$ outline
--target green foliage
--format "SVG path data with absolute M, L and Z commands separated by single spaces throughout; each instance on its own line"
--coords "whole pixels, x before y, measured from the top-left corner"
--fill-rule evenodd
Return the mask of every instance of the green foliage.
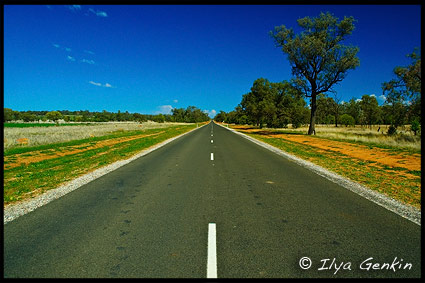
M 214 118 L 215 121 L 220 122 L 224 122 L 226 120 L 227 114 L 226 112 L 222 111 L 220 111 Z
M 326 14 L 322 13 L 317 17 L 313 18 L 307 17 L 298 20 L 298 24 L 304 31 L 296 35 L 291 27 L 290 29 L 283 25 L 275 28 L 270 34 L 274 39 L 277 47 L 281 47 L 283 52 L 288 55 L 288 59 L 292 68 L 292 72 L 295 77 L 293 80 L 294 85 L 308 97 L 311 97 L 311 116 L 309 134 L 313 134 L 316 117 L 316 96 L 321 93 L 326 93 L 331 90 L 334 85 L 341 81 L 346 77 L 347 71 L 356 68 L 359 64 L 359 59 L 355 56 L 359 50 L 357 47 L 347 46 L 341 44 L 354 30 L 354 17 L 345 17 L 340 21 L 328 12 Z
M 420 122 L 416 119 L 417 120 L 413 120 L 411 124 L 411 131 L 415 132 L 414 133 L 414 135 L 421 134 L 421 126 Z
M 379 123 L 380 119 L 381 110 L 380 109 L 377 101 L 375 97 L 376 96 L 363 95 L 361 100 L 360 103 L 360 108 L 364 116 L 366 124 L 367 124 L 371 127 L 374 123 L 375 124 Z
M 317 100 L 317 118 L 316 122 L 320 124 L 331 124 L 335 123 L 335 115 L 337 104 L 332 97 L 327 97 L 321 94 Z
M 60 112 L 56 111 L 51 111 L 47 113 L 46 112 L 46 117 L 49 121 L 50 120 L 54 122 L 58 122 L 57 121 L 62 118 L 62 114 Z
M 341 115 L 340 118 L 340 123 L 346 126 L 346 127 L 349 126 L 354 126 L 355 124 L 355 120 L 351 115 L 344 113 L 346 114 Z
M 254 81 L 251 91 L 243 96 L 240 104 L 235 110 L 228 113 L 221 111 L 216 115 L 215 120 L 229 123 L 246 124 L 252 124 L 261 127 L 265 125 L 272 128 L 284 128 L 291 122 L 294 127 L 298 127 L 305 123 L 308 118 L 308 110 L 305 102 L 300 92 L 287 81 L 276 83 L 270 82 L 266 79 L 260 78 Z
M 200 109 L 194 106 L 189 106 L 185 109 L 181 108 L 173 108 L 172 111 L 172 116 L 174 121 L 177 122 L 186 122 L 190 123 L 203 122 L 210 120 L 210 119 L 206 113 L 201 111 Z
M 421 58 L 420 49 L 415 49 L 415 51 L 408 55 L 412 60 L 411 64 L 404 67 L 398 66 L 394 68 L 394 74 L 396 78 L 382 84 L 383 95 L 386 96 L 386 102 L 389 121 L 395 129 L 406 122 L 407 118 L 412 121 L 421 117 L 421 109 L 420 105 L 421 97 Z
M 24 122 L 28 122 L 42 120 L 44 121 L 49 120 L 56 122 L 63 118 L 67 122 L 97 122 L 120 121 L 130 121 L 145 122 L 149 120 L 160 122 L 188 122 L 193 123 L 198 122 L 202 122 L 210 120 L 207 114 L 203 112 L 199 109 L 193 106 L 190 106 L 186 109 L 172 109 L 173 114 L 164 114 L 148 115 L 137 113 L 129 113 L 128 111 L 122 112 L 119 109 L 117 113 L 105 111 L 107 110 L 102 110 L 102 112 L 91 112 L 87 110 L 73 111 L 66 110 L 56 111 L 14 111 L 9 108 L 4 108 L 4 122 L 23 120 Z

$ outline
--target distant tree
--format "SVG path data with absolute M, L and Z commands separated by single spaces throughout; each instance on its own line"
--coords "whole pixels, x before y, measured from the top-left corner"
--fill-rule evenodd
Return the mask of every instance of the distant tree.
M 385 104 L 389 106 L 391 109 L 390 123 L 393 128 L 391 132 L 395 133 L 397 128 L 406 122 L 408 113 L 411 121 L 416 120 L 420 121 L 421 117 L 421 56 L 420 49 L 416 48 L 412 53 L 407 55 L 412 61 L 410 65 L 403 67 L 399 66 L 395 67 L 393 71 L 396 77 L 396 78 L 382 84 L 383 95 L 386 96 L 386 100 Z
M 241 106 L 250 120 L 255 121 L 253 122 L 261 128 L 266 121 L 272 121 L 274 113 L 276 111 L 273 99 L 273 92 L 271 83 L 267 79 L 261 78 L 255 80 L 252 87 L 250 92 L 242 96 Z
M 62 114 L 60 112 L 56 111 L 49 111 L 51 112 L 47 112 L 45 116 L 46 116 L 47 119 L 52 121 L 56 123 L 58 122 L 58 120 L 62 118 Z
M 377 123 L 379 121 L 380 117 L 380 111 L 381 113 L 377 100 L 375 96 L 363 95 L 361 100 L 360 103 L 360 107 L 365 118 L 365 120 L 366 124 L 370 126 L 372 129 L 372 125 Z
M 351 98 L 348 103 L 345 103 L 344 108 L 344 112 L 354 118 L 355 122 L 355 124 L 361 124 L 360 120 L 361 113 L 361 109 L 360 104 L 355 98 Z
M 341 115 L 340 118 L 340 123 L 346 126 L 346 127 L 349 126 L 354 126 L 355 124 L 355 120 L 351 115 L 344 113 L 346 114 Z
M 3 121 L 6 122 L 16 120 L 15 117 L 15 111 L 11 110 L 13 109 L 8 108 L 4 108 L 4 114 Z
M 215 121 L 220 122 L 224 122 L 226 119 L 227 113 L 221 110 L 220 111 L 217 115 L 216 113 L 216 116 L 214 118 Z
M 419 121 L 417 120 L 419 119 L 412 121 L 411 126 L 411 131 L 415 132 L 414 133 L 414 135 L 420 134 L 421 132 L 421 125 Z
M 119 109 L 115 116 L 115 119 L 114 120 L 118 121 L 122 121 L 123 119 L 122 114 L 121 116 L 121 112 Z
M 141 123 L 142 122 L 143 122 L 147 121 L 146 117 L 144 117 L 146 116 L 138 113 L 134 113 L 136 114 L 133 114 L 134 120 Z
M 155 116 L 153 120 L 154 121 L 160 123 L 164 123 L 165 121 L 165 116 L 163 114 L 159 114 Z
M 175 108 L 171 109 L 172 115 L 168 116 L 164 116 L 166 119 L 175 121 L 176 122 L 182 122 L 193 123 L 202 122 L 210 120 L 208 114 L 202 111 L 198 108 L 194 106 L 188 106 L 186 109 L 182 108 Z
M 21 115 L 21 119 L 25 122 L 32 122 L 37 120 L 37 116 L 36 115 L 29 112 L 23 112 Z
M 298 20 L 298 25 L 305 30 L 296 36 L 292 28 L 288 29 L 283 25 L 270 32 L 270 34 L 274 39 L 277 47 L 282 47 L 282 51 L 288 55 L 288 59 L 291 65 L 293 75 L 295 76 L 294 83 L 306 96 L 311 98 L 311 113 L 310 126 L 308 132 L 309 135 L 315 133 L 316 113 L 317 109 L 316 100 L 318 93 L 326 93 L 331 90 L 333 86 L 345 78 L 348 70 L 356 68 L 359 64 L 359 60 L 356 56 L 359 49 L 357 47 L 347 46 L 341 44 L 354 29 L 354 17 L 345 17 L 340 21 L 328 12 L 326 14 L 322 13 L 316 18 L 305 17 Z
M 291 123 L 294 128 L 300 127 L 304 122 L 305 113 L 306 109 L 306 104 L 299 90 L 295 88 L 287 81 L 276 83 L 271 83 L 272 87 L 273 93 L 275 97 L 274 100 L 276 111 L 276 118 L 273 124 L 274 127 L 287 127 L 287 124 Z
M 121 113 L 121 120 L 124 121 L 133 121 L 134 119 L 133 115 L 131 114 L 127 111 L 123 112 L 125 113 Z
M 336 94 L 338 93 L 334 92 L 333 102 L 331 106 L 332 107 L 332 111 L 335 118 L 335 127 L 338 127 L 339 117 L 341 111 L 343 107 L 340 102 L 341 102 L 341 97 Z
M 333 115 L 333 106 L 334 102 L 332 98 L 328 97 L 327 98 L 324 94 L 320 94 L 318 95 L 317 104 L 317 110 L 316 117 L 317 115 L 316 122 L 319 123 L 323 124 L 327 124 L 331 123 L 328 121 L 330 121 L 328 117 L 329 116 Z M 333 118 L 332 121 L 334 121 Z
M 176 122 L 182 122 L 184 121 L 185 111 L 183 108 L 174 108 L 170 111 L 172 111 L 172 114 Z

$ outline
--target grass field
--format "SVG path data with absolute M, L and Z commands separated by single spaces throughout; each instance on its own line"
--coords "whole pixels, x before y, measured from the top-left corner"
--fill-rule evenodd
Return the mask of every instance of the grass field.
M 106 122 L 104 123 L 84 123 L 86 124 L 76 123 L 71 125 L 67 124 L 60 124 L 59 126 L 49 123 L 7 123 L 8 126 L 4 128 L 4 150 L 19 147 L 29 147 L 70 141 L 102 136 L 113 133 L 159 128 L 166 128 L 172 125 L 179 125 L 183 123 L 165 123 L 147 122 L 143 123 L 131 122 Z M 35 124 L 36 126 L 31 126 Z
M 19 123 L 7 122 L 9 123 L 4 123 L 4 128 L 19 128 L 38 127 L 48 127 L 67 126 L 73 126 L 86 125 L 90 125 L 90 123 L 62 123 L 58 124 L 54 123 L 28 123 L 22 122 L 24 123 Z
M 399 134 L 391 136 L 387 135 L 389 125 L 373 125 L 372 128 L 362 126 L 348 127 L 342 126 L 336 127 L 333 125 L 316 125 L 316 137 L 327 138 L 334 140 L 349 141 L 357 142 L 360 144 L 365 144 L 382 148 L 400 148 L 409 149 L 420 153 L 421 147 L 421 139 L 420 135 L 415 136 L 412 132 L 408 130 L 411 126 L 405 126 L 398 129 Z M 292 133 L 305 134 L 308 132 L 308 126 L 304 126 L 296 129 L 290 127 L 283 129 L 267 129 L 265 130 L 277 131 L 290 134 Z
M 168 139 L 186 132 L 197 127 L 197 124 L 161 124 L 157 123 L 140 126 L 140 124 L 128 125 L 111 123 L 107 125 L 102 124 L 87 126 L 57 127 L 57 132 L 40 131 L 41 129 L 46 130 L 51 128 L 39 128 L 35 130 L 31 128 L 20 128 L 20 136 L 36 137 L 36 133 L 43 137 L 38 141 L 36 146 L 24 145 L 12 146 L 4 151 L 4 205 L 27 199 L 59 186 L 80 176 L 119 160 L 127 159 L 143 150 Z
M 309 161 L 388 196 L 421 209 L 421 158 L 420 137 L 405 138 L 406 136 L 391 137 L 377 133 L 376 128 L 369 129 L 361 128 L 348 128 L 342 127 L 338 129 L 322 126 L 317 127 L 315 136 L 309 136 L 306 129 L 259 129 L 254 127 L 229 125 L 230 127 L 276 147 L 305 160 Z

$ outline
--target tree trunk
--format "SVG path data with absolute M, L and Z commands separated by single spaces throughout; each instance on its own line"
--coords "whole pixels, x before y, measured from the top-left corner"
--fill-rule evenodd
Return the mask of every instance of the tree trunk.
M 316 93 L 314 92 L 312 92 L 311 101 L 311 115 L 310 124 L 308 132 L 308 135 L 311 135 L 316 133 L 315 131 L 316 113 L 317 108 L 316 101 Z

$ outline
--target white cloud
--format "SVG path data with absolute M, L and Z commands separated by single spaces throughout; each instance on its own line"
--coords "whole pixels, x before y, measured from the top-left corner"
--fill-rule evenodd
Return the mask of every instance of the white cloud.
M 162 105 L 157 107 L 159 110 L 154 113 L 159 114 L 169 114 L 173 113 L 170 111 L 175 107 L 173 107 L 170 105 Z
M 176 99 L 173 100 L 174 103 L 178 103 L 178 100 Z
M 91 8 L 88 10 L 97 16 L 102 17 L 107 17 L 107 13 L 103 11 L 95 11 L 95 10 Z
M 72 11 L 75 12 L 78 10 L 81 10 L 81 6 L 79 5 L 67 5 L 66 7 Z
M 104 84 L 92 81 L 89 81 L 90 84 L 101 87 L 112 88 L 116 88 L 111 85 L 112 84 L 106 83 Z
M 378 98 L 382 100 L 382 101 L 386 101 L 386 96 L 382 94 L 382 96 L 381 94 Z
M 369 95 L 372 97 L 375 97 L 376 99 L 376 95 L 374 94 Z
M 89 81 L 89 83 L 94 85 L 97 86 L 102 86 L 102 84 L 101 83 L 97 83 L 92 81 Z
M 96 15 L 99 16 L 103 17 L 107 17 L 107 13 L 102 11 L 100 11 L 96 12 Z
M 211 111 L 209 110 L 203 110 L 204 113 L 208 114 L 209 117 L 212 118 L 216 115 L 216 110 L 212 109 Z
M 88 50 L 84 50 L 84 52 L 89 54 L 94 55 L 94 52 Z
M 65 47 L 65 50 L 68 52 L 72 51 L 71 50 L 71 48 Z
M 92 13 L 97 16 L 102 17 L 108 17 L 107 13 L 103 11 L 95 10 L 93 8 L 89 8 L 88 11 L 88 12 L 83 13 L 87 16 L 90 14 L 88 13 Z M 64 7 L 66 7 L 70 10 L 74 12 L 81 11 L 82 9 L 81 5 L 67 5 Z
M 96 63 L 92 60 L 82 59 L 81 62 L 89 64 L 94 64 Z
M 363 101 L 361 100 L 363 99 L 357 99 L 354 101 L 359 102 Z
M 68 8 L 72 10 L 81 10 L 81 6 L 79 5 L 67 5 Z
M 69 56 L 68 54 L 67 59 L 71 61 L 75 61 L 75 58 L 71 56 Z
M 59 48 L 60 48 L 60 45 L 58 44 L 53 44 L 54 47 Z

